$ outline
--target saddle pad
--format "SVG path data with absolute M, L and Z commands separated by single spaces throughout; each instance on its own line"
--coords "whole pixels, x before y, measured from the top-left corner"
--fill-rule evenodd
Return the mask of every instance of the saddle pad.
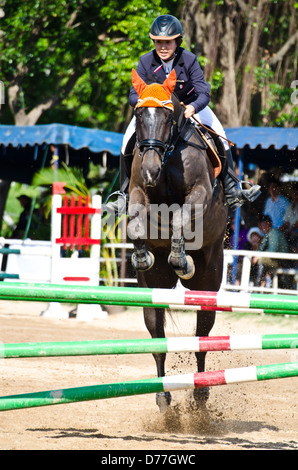
M 205 134 L 202 130 L 199 126 L 195 126 L 196 129 L 199 133 L 202 139 L 203 139 L 207 146 L 207 154 L 213 166 L 214 170 L 214 177 L 217 178 L 222 170 L 222 166 L 221 161 L 218 155 L 214 142 L 212 138 L 209 134 Z

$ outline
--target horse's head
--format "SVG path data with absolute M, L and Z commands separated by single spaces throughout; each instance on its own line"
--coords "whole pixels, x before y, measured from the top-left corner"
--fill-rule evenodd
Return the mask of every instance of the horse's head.
M 165 161 L 166 155 L 171 147 L 173 132 L 173 123 L 174 107 L 171 98 L 176 82 L 176 74 L 174 68 L 162 85 L 155 83 L 148 85 L 141 79 L 135 70 L 132 71 L 132 83 L 139 97 L 139 100 L 135 108 L 137 144 L 142 162 L 141 169 L 143 181 L 146 186 L 155 186 L 158 181 L 162 167 Z

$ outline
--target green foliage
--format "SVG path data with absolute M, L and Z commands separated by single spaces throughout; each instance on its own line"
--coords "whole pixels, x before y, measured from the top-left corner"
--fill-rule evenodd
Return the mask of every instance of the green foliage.
M 105 285 L 118 285 L 118 268 L 116 259 L 119 254 L 119 249 L 117 250 L 114 245 L 123 241 L 122 221 L 125 216 L 115 219 L 108 214 L 106 214 L 102 219 L 102 227 L 101 250 L 101 255 L 104 259 L 105 263 L 101 265 L 100 275 Z
M 266 88 L 266 100 L 260 112 L 261 115 L 268 126 L 283 127 L 291 127 L 297 125 L 298 115 L 298 106 L 291 106 L 291 96 L 294 89 L 285 87 L 274 81 L 274 72 L 266 61 L 261 60 L 260 66 L 255 69 L 256 80 L 258 88 L 261 92 Z M 290 111 L 286 111 L 288 107 Z
M 261 115 L 265 117 L 268 123 L 268 125 L 278 127 L 292 127 L 296 125 L 298 120 L 298 106 L 290 107 L 289 112 L 284 111 L 286 108 L 286 104 L 290 105 L 291 101 L 291 95 L 293 91 L 292 89 L 286 88 L 276 83 L 269 84 L 269 89 L 268 98 L 266 103 L 266 107 L 261 111 Z
M 43 186 L 48 186 L 52 187 L 54 182 L 65 182 L 65 189 L 75 194 L 85 197 L 89 195 L 89 191 L 86 186 L 85 179 L 82 172 L 80 168 L 69 168 L 62 162 L 62 168 L 61 168 L 54 172 L 52 168 L 45 168 L 41 170 L 35 174 L 32 183 L 32 187 Z
M 222 86 L 223 82 L 223 74 L 220 70 L 216 69 L 213 74 L 212 79 L 211 85 L 213 90 L 216 91 Z
M 4 0 L 3 5 L 4 16 L 1 20 L 2 40 L 0 44 L 1 63 L 0 68 L 0 76 L 6 87 L 10 84 L 17 83 L 21 88 L 17 98 L 18 106 L 28 112 L 38 104 L 54 97 L 56 105 L 53 109 L 44 113 L 38 123 L 61 122 L 109 129 L 114 131 L 116 122 L 123 119 L 123 109 L 126 105 L 131 81 L 131 68 L 136 67 L 140 54 L 152 48 L 148 32 L 155 17 L 168 11 L 161 6 L 161 0 L 155 0 L 145 3 L 140 0 L 53 0 L 49 3 L 44 0 Z M 7 120 L 7 105 L 2 111 Z
M 129 113 L 128 97 L 131 81 L 131 69 L 137 66 L 140 55 L 153 48 L 148 33 L 152 22 L 158 15 L 166 13 L 176 14 L 180 18 L 190 16 L 185 14 L 189 4 L 183 0 L 153 0 L 149 2 L 137 0 L 33 0 L 0 0 L 0 7 L 3 11 L 0 26 L 0 80 L 4 82 L 6 93 L 6 103 L 0 110 L 1 123 L 12 123 L 16 110 L 9 109 L 7 91 L 10 86 L 17 85 L 18 92 L 13 106 L 28 113 L 38 105 L 52 99 L 52 104 L 38 119 L 38 124 L 60 122 L 124 132 Z M 294 75 L 295 47 L 291 48 L 282 61 L 270 68 L 267 59 L 274 57 L 287 41 L 289 33 L 294 31 L 293 11 L 297 11 L 297 2 L 271 0 L 269 4 L 269 12 L 258 47 L 258 64 L 256 70 L 257 88 L 266 96 L 256 122 L 264 118 L 274 125 L 292 125 L 296 116 L 285 110 L 274 108 L 274 102 L 286 105 L 291 81 L 297 79 Z M 234 57 L 237 68 L 237 88 L 240 96 L 244 76 L 252 67 L 245 59 L 245 32 L 250 16 L 245 17 L 245 2 L 230 2 L 238 35 L 236 55 L 241 52 L 241 57 Z M 224 20 L 226 4 L 223 0 L 197 1 L 191 2 L 194 15 L 210 15 L 215 8 Z M 213 75 L 210 79 L 213 102 L 220 102 L 223 80 L 219 53 L 217 63 L 213 65 Z M 195 50 L 202 39 L 196 39 L 195 20 L 187 25 Z M 203 68 L 210 61 L 203 49 L 203 55 L 198 58 Z M 222 50 L 221 37 L 217 49 Z
M 88 104 L 86 104 L 86 115 L 93 125 L 106 129 L 113 129 L 115 121 L 120 122 L 125 120 L 124 108 L 128 109 L 128 96 L 131 85 L 131 69 L 136 68 L 140 55 L 152 49 L 152 42 L 148 35 L 151 23 L 158 14 L 167 12 L 159 7 L 160 0 L 147 4 L 139 0 L 135 0 L 131 2 L 124 2 L 123 8 L 119 9 L 119 2 L 111 1 L 108 6 L 102 9 L 101 13 L 103 22 L 109 25 L 106 30 L 106 36 L 98 50 L 98 65 L 95 71 L 95 76 L 89 78 L 90 85 Z M 82 99 L 82 90 L 88 77 L 83 77 L 82 82 L 73 90 L 78 102 Z M 69 100 L 64 103 L 69 107 Z

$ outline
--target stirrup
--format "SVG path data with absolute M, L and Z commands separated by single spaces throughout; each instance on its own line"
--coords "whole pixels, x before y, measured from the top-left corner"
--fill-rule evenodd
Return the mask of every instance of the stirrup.
M 103 204 L 103 209 L 107 211 L 109 213 L 114 213 L 117 215 L 115 216 L 120 216 L 126 212 L 128 198 L 127 194 L 121 191 L 116 191 L 111 194 L 110 194 L 106 200 L 104 206 Z M 109 202 L 110 199 L 115 196 L 118 198 L 114 201 Z
M 234 211 L 238 208 L 242 206 L 247 201 L 251 203 L 254 202 L 261 193 L 260 189 L 262 188 L 258 185 L 253 185 L 252 183 L 244 181 L 245 182 L 241 181 L 240 183 L 241 185 L 241 189 L 239 189 L 231 195 L 227 194 L 225 195 L 226 201 L 226 203 L 232 211 Z M 245 184 L 249 184 L 253 187 L 247 190 L 243 190 L 242 187 L 243 182 Z
M 251 203 L 255 201 L 259 196 L 261 193 L 261 186 L 259 185 L 254 185 L 250 182 L 245 181 L 241 181 L 240 183 L 241 189 L 241 193 L 244 198 Z M 241 188 L 243 184 L 248 184 L 252 187 L 251 188 L 247 190 Z

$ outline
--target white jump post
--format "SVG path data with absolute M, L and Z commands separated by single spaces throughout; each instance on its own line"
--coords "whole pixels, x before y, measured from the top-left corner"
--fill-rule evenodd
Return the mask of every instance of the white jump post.
M 65 196 L 64 183 L 59 182 L 53 184 L 51 232 L 52 253 L 51 274 L 51 284 L 58 284 L 99 286 L 101 227 L 101 196 L 97 195 L 93 196 L 91 207 L 88 200 L 83 204 L 80 196 L 77 201 L 74 196 L 69 198 Z M 105 318 L 108 314 L 102 310 L 101 305 L 97 304 L 78 304 L 76 319 L 85 321 L 100 318 Z M 50 302 L 46 311 L 41 315 L 54 318 L 68 318 L 68 313 L 63 310 L 60 303 L 56 302 Z M 79 252 L 87 247 L 90 247 L 90 255 L 81 257 Z M 73 253 L 70 257 L 66 257 L 62 248 L 67 249 L 68 247 L 72 249 Z

